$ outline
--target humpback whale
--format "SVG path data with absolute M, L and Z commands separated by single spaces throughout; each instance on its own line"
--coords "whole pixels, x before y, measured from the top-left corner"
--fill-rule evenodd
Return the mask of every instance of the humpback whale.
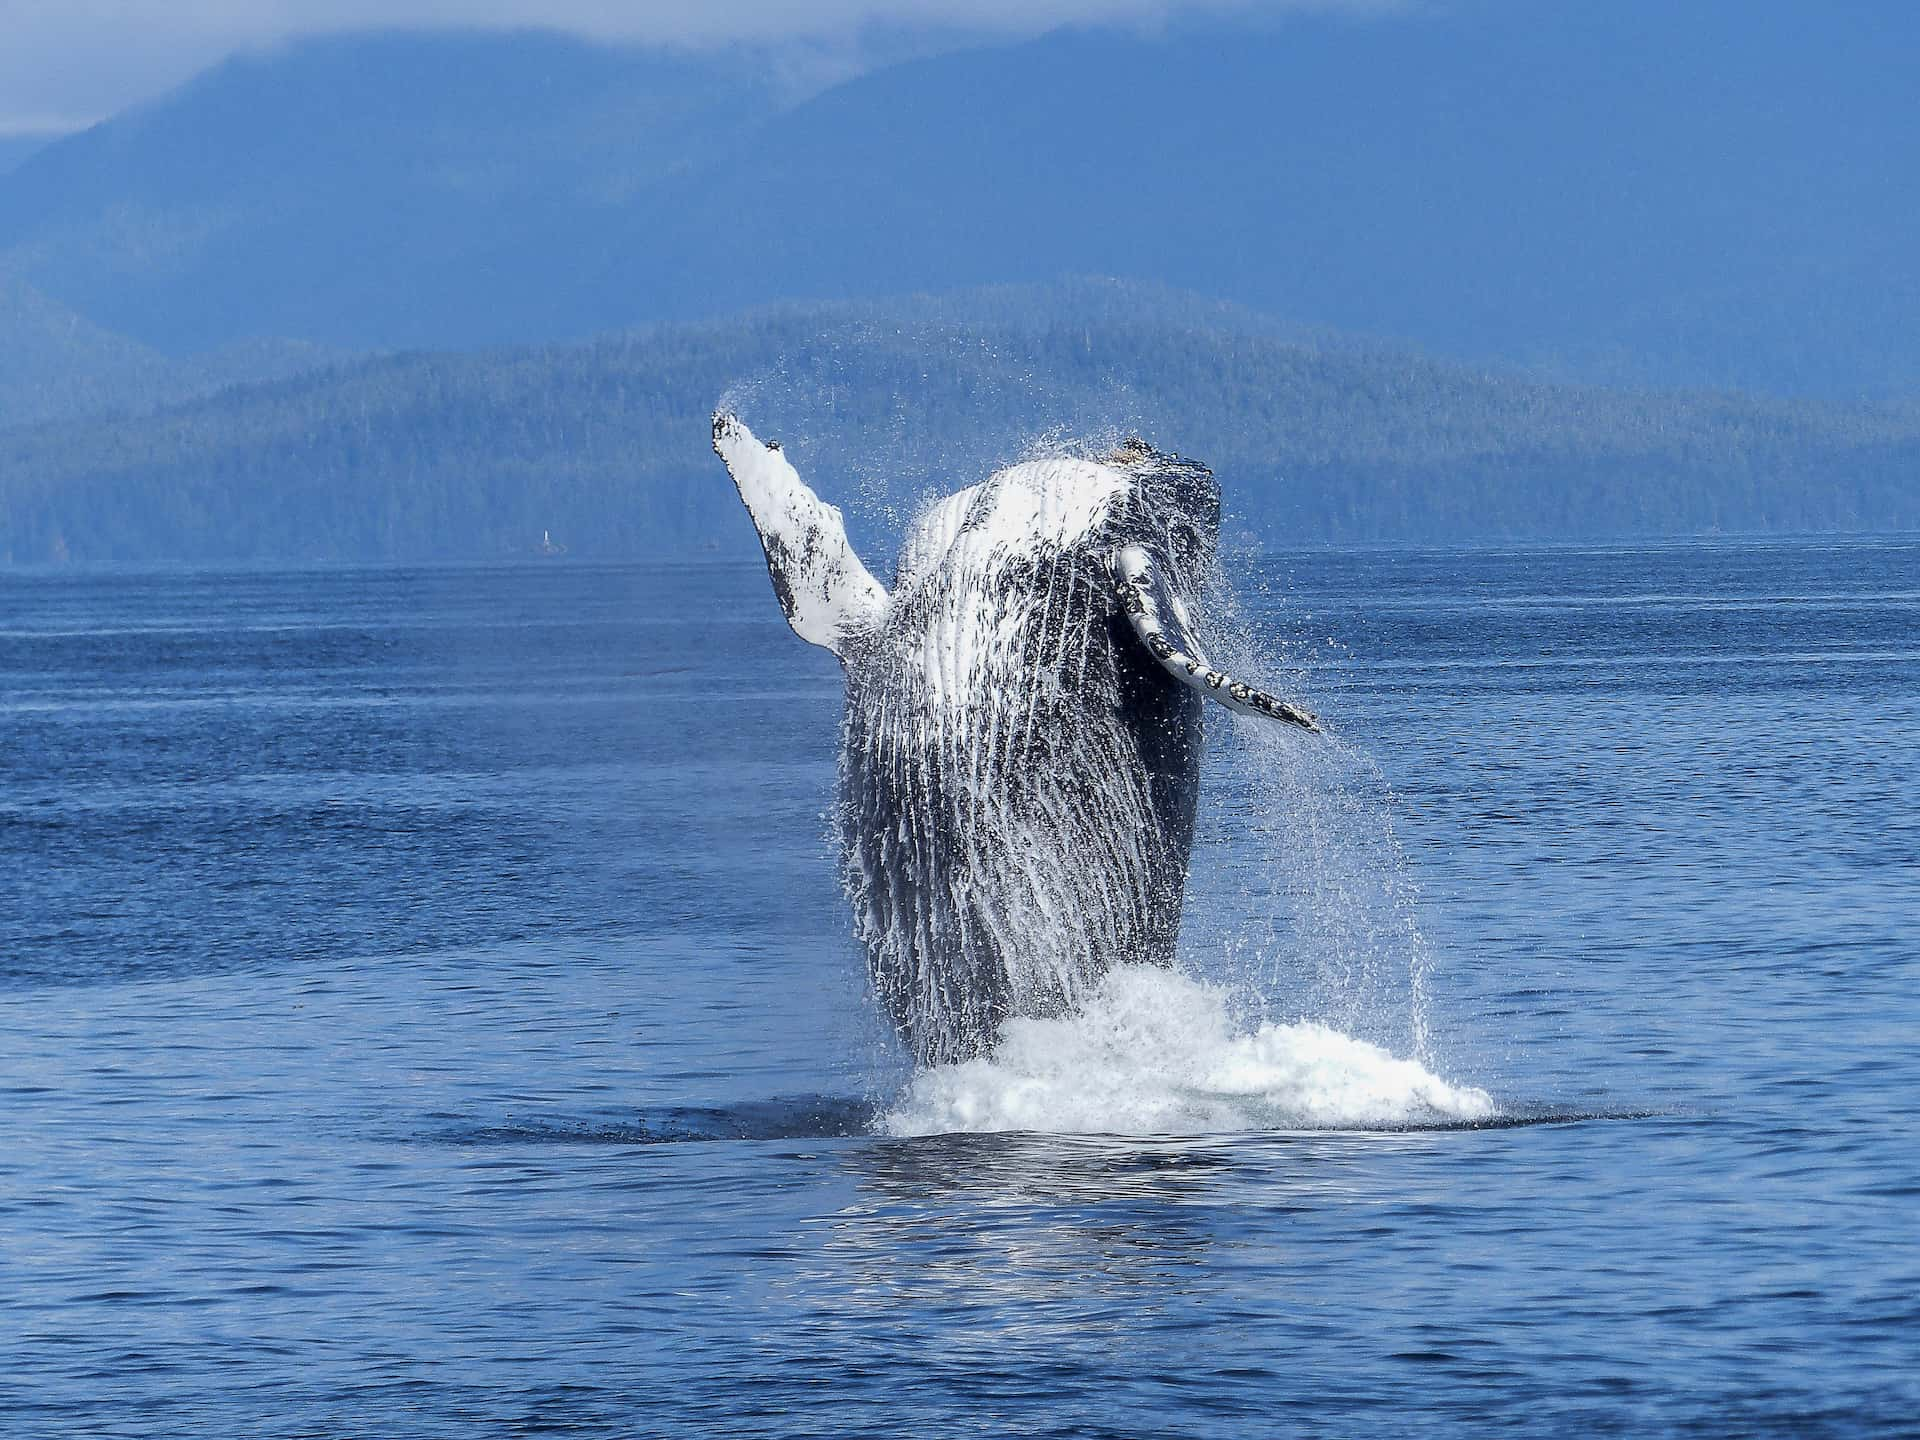
M 1217 544 L 1221 495 L 1208 467 L 1132 440 L 1100 458 L 1057 457 L 1016 464 L 930 505 L 909 529 L 889 590 L 851 548 L 841 513 L 804 484 L 777 442 L 761 442 L 732 412 L 714 415 L 712 438 L 760 535 L 775 593 L 795 633 L 841 658 L 847 684 L 840 771 L 841 876 L 878 1000 L 917 1064 L 947 1064 L 986 1052 L 1006 1018 L 1070 1013 L 1114 965 L 1172 962 L 1194 830 L 1206 702 L 1315 732 L 1314 716 L 1214 668 L 1195 632 L 1194 611 Z

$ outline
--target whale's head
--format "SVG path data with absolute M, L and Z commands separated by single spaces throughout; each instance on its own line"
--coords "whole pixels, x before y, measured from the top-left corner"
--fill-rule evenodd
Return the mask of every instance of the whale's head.
M 1138 437 L 1128 439 L 1103 458 L 1103 464 L 1124 480 L 1108 507 L 1102 538 L 1111 552 L 1130 546 L 1141 549 L 1160 567 L 1178 593 L 1190 594 L 1203 584 L 1215 560 L 1221 517 L 1221 493 L 1212 471 L 1204 464 L 1159 450 Z
M 1232 678 L 1209 661 L 1194 627 L 1215 562 L 1221 511 L 1220 490 L 1208 466 L 1132 439 L 1099 456 L 1059 455 L 1022 462 L 933 504 L 919 518 L 903 546 L 888 616 L 923 653 L 923 673 L 943 679 L 961 657 L 981 655 L 982 641 L 1004 646 L 1024 632 L 1029 654 L 1058 657 L 1082 653 L 1063 613 L 1080 615 L 1083 625 L 1124 616 L 1137 642 L 1130 655 L 1230 709 L 1315 729 L 1312 716 Z M 1063 594 L 1098 593 L 1101 602 L 1058 608 Z M 977 686 L 940 684 L 933 688 L 942 696 L 970 696 Z
M 1220 490 L 1208 466 L 1160 451 L 1140 439 L 1129 439 L 1106 458 L 1106 465 L 1126 479 L 1108 509 L 1108 559 L 1115 597 L 1142 646 L 1169 675 L 1238 713 L 1277 719 L 1310 731 L 1319 728 L 1308 711 L 1247 685 L 1212 665 L 1194 633 L 1192 615 L 1216 559 L 1221 509 Z

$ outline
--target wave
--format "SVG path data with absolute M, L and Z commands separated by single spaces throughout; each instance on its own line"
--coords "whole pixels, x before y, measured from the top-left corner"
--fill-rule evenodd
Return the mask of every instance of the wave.
M 1488 1092 L 1447 1082 L 1418 1063 L 1317 1022 L 1235 1024 L 1229 990 L 1154 966 L 1126 966 L 1110 971 L 1079 1013 L 1056 1018 L 1017 1018 L 1007 1022 L 993 1051 L 982 1058 L 920 1070 L 880 1118 L 877 1128 L 895 1136 L 1016 1131 L 1098 1134 L 1197 1134 L 1264 1129 L 1389 1129 L 1498 1120 L 1500 1112 Z

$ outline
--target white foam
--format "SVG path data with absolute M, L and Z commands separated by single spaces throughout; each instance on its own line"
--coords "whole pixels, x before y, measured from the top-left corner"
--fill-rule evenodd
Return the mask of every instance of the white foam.
M 1225 991 L 1175 972 L 1151 966 L 1126 966 L 1110 972 L 1077 1015 L 1052 1019 L 1018 1018 L 1008 1022 L 990 1056 L 920 1071 L 880 1122 L 893 1135 L 1027 1131 L 1109 1134 L 1197 1134 L 1250 1129 L 1385 1128 L 1487 1119 L 1498 1112 L 1485 1090 L 1450 1084 L 1418 1063 L 1315 1022 L 1235 1027 Z

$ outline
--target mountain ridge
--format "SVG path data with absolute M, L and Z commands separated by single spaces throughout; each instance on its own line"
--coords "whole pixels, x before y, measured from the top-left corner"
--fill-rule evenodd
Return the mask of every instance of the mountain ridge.
M 798 98 L 764 52 L 621 53 L 549 36 L 357 35 L 229 63 L 173 96 L 43 149 L 0 181 L 0 264 L 95 324 L 174 355 L 272 335 L 358 350 L 548 342 L 663 320 L 712 318 L 781 299 L 839 300 L 1106 273 L 1234 299 L 1309 325 L 1402 338 L 1432 352 L 1586 381 L 1749 388 L 1844 397 L 1920 391 L 1920 199 L 1902 177 L 1920 172 L 1920 104 L 1899 57 L 1920 50 L 1920 12 L 1752 0 L 1541 8 L 1510 0 L 1464 0 L 1442 11 L 1357 18 L 1308 13 L 1172 22 L 1153 35 L 1087 28 L 921 56 Z

